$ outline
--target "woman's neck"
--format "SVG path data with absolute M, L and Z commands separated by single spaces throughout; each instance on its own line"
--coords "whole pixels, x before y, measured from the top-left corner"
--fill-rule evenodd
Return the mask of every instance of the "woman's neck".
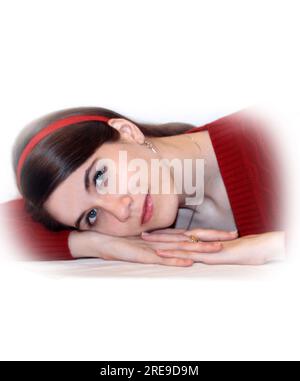
M 169 160 L 178 159 L 182 161 L 182 168 L 184 159 L 192 159 L 193 163 L 196 164 L 196 159 L 200 159 L 204 160 L 204 184 L 200 184 L 204 189 L 203 202 L 207 199 L 213 199 L 215 195 L 217 181 L 220 176 L 220 172 L 208 131 L 201 131 L 190 134 L 183 134 L 171 136 L 155 138 L 149 138 L 155 144 L 159 151 L 160 158 L 164 158 Z M 179 198 L 179 207 L 189 207 L 193 209 L 195 207 L 187 205 L 186 200 L 187 197 L 192 197 L 195 195 L 187 194 L 183 185 L 182 194 L 178 194 Z M 192 183 L 195 184 L 197 165 L 192 165 Z

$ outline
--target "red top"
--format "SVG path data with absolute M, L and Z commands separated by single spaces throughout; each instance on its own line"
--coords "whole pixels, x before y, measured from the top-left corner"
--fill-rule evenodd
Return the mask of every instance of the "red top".
M 270 142 L 270 138 L 264 130 L 262 120 L 246 111 L 245 109 L 202 126 L 186 131 L 187 134 L 203 130 L 208 130 L 231 206 L 237 228 L 240 236 L 263 233 L 269 231 L 283 230 L 283 224 L 280 218 L 282 214 L 281 205 L 281 194 L 279 181 L 276 177 L 278 166 Z M 39 223 L 33 221 L 24 209 L 24 203 L 23 198 L 0 204 L 0 216 L 6 229 L 13 240 L 17 240 L 28 249 L 34 259 L 45 260 L 63 260 L 73 259 L 68 248 L 68 238 L 70 231 L 52 232 Z

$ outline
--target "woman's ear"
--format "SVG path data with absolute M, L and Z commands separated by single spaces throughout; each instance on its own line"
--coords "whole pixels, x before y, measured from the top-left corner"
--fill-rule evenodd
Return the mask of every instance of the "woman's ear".
M 110 118 L 107 123 L 112 127 L 119 131 L 120 135 L 121 135 L 121 139 L 127 142 L 135 142 L 139 144 L 143 144 L 145 140 L 145 136 L 135 124 L 125 119 L 121 118 Z

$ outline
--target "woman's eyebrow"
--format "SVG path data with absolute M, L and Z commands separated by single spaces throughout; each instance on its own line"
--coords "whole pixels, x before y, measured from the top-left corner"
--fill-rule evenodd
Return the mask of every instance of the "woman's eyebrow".
M 95 158 L 93 161 L 86 170 L 85 172 L 84 179 L 84 184 L 86 191 L 89 191 L 90 185 L 90 174 L 91 170 L 95 163 L 98 159 L 99 158 Z M 85 213 L 86 212 L 83 212 L 76 221 L 74 225 L 76 226 L 74 227 L 78 229 L 80 228 L 80 224 L 83 217 Z

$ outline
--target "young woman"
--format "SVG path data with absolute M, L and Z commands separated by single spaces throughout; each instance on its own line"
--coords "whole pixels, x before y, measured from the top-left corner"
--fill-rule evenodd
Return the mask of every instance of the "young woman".
M 180 266 L 189 266 L 196 262 L 211 264 L 260 264 L 280 258 L 284 255 L 284 235 L 282 217 L 281 187 L 278 181 L 278 162 L 268 135 L 260 118 L 248 110 L 240 111 L 200 127 L 177 123 L 150 125 L 139 123 L 110 110 L 101 108 L 73 108 L 52 113 L 34 121 L 23 130 L 16 141 L 13 152 L 13 163 L 17 185 L 23 198 L 2 204 L 2 217 L 12 236 L 16 236 L 38 259 L 69 259 L 85 257 L 97 257 L 105 259 Z M 134 194 L 121 192 L 102 194 L 99 190 L 112 174 L 103 165 L 100 169 L 97 163 L 104 159 L 114 163 L 118 176 L 128 182 L 133 180 L 133 172 L 120 166 L 119 157 L 120 151 L 126 152 L 127 159 L 142 159 L 151 173 L 150 163 L 155 159 L 178 160 L 181 164 L 186 159 L 204 159 L 204 171 L 203 198 L 198 205 L 189 205 L 186 201 L 191 194 L 171 192 L 152 193 L 150 175 L 145 182 L 147 192 Z M 195 164 L 190 175 L 194 180 L 197 176 Z M 171 182 L 176 189 L 174 172 L 171 172 Z

